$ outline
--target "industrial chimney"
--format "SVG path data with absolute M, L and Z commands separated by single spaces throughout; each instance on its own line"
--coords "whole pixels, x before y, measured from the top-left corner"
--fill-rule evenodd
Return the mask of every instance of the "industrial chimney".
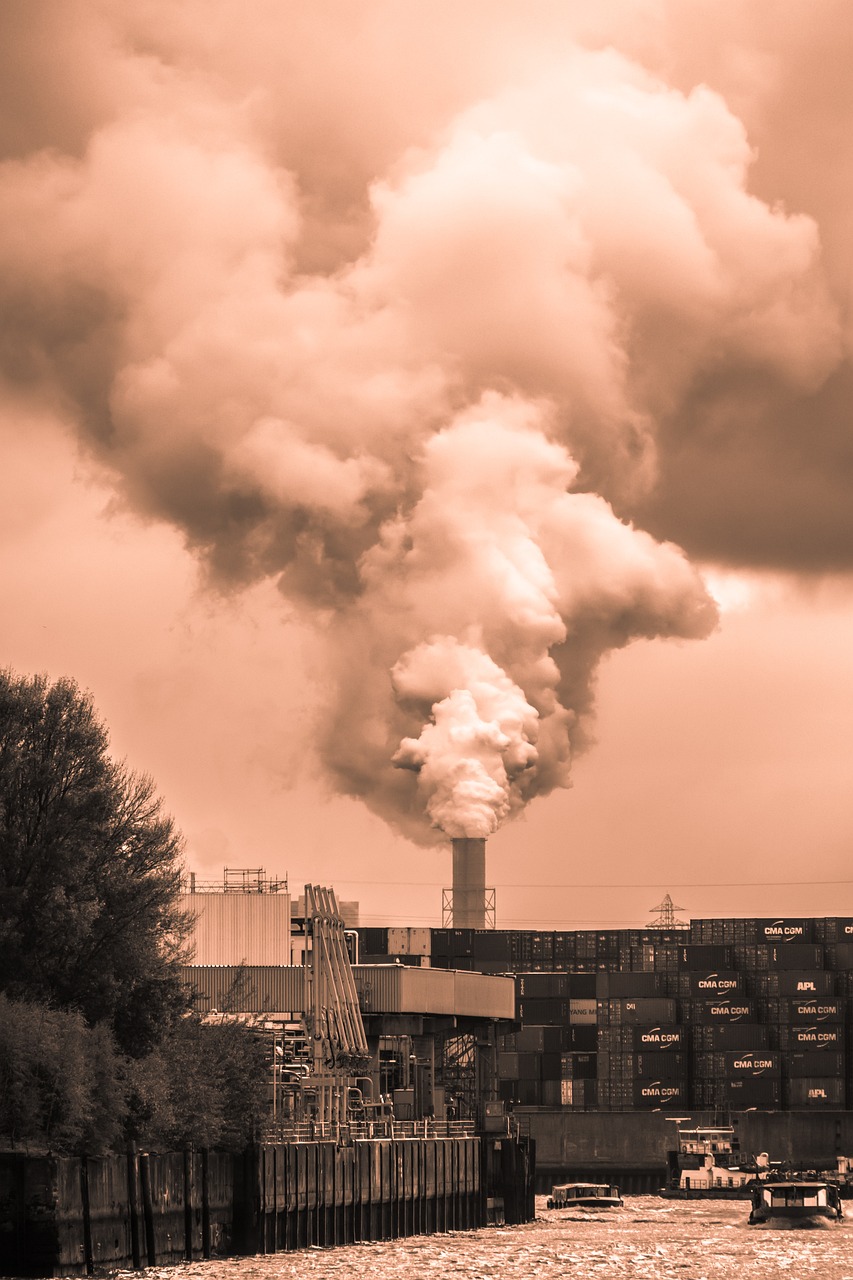
M 473 928 L 482 929 L 486 927 L 485 848 L 485 838 L 452 838 L 452 927 L 457 928 Z

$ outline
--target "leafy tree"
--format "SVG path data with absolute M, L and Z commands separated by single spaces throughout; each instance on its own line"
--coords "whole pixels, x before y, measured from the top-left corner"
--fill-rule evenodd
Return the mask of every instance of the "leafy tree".
M 137 1056 L 147 1052 L 189 1003 L 179 972 L 189 925 L 179 906 L 182 839 L 163 809 L 150 778 L 135 774 L 108 756 L 108 736 L 87 695 L 71 679 L 22 678 L 7 670 L 0 673 L 0 989 L 13 999 L 79 1009 L 90 1025 L 103 1022 L 111 1028 L 122 1051 Z
M 256 1137 L 264 1118 L 268 1115 L 270 1080 L 269 1045 L 257 1034 L 239 1022 L 225 1020 L 211 1024 L 191 1015 L 177 1023 L 164 1041 L 144 1059 L 129 1064 L 131 1136 L 162 1150 L 196 1146 L 240 1150 Z
M 58 1152 L 83 1150 L 92 1153 L 109 1149 L 121 1138 L 126 1114 L 123 1062 L 105 1025 L 89 1028 L 79 1012 L 62 1011 L 27 1002 L 12 1002 L 0 993 L 0 1141 L 18 1147 L 48 1148 Z

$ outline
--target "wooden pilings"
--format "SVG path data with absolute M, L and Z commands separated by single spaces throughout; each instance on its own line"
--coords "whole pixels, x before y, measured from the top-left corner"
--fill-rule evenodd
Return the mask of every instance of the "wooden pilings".
M 126 1267 L 141 1268 L 218 1255 L 268 1253 L 472 1229 L 504 1218 L 487 1212 L 489 1203 L 513 1204 L 505 1221 L 524 1221 L 517 1171 L 523 1147 L 508 1138 L 502 1141 L 514 1151 L 485 1159 L 483 1144 L 494 1140 L 463 1137 L 360 1140 L 341 1146 L 331 1142 L 299 1142 L 261 1145 L 239 1156 L 211 1152 L 141 1153 L 95 1158 L 63 1158 L 0 1154 L 0 1275 L 83 1275 Z

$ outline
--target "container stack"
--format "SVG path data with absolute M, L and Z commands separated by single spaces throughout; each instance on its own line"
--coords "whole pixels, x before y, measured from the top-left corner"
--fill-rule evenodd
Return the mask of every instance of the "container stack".
M 619 1110 L 648 1108 L 833 1110 L 853 1104 L 853 918 L 718 918 L 694 920 L 689 929 L 531 932 L 527 931 L 457 929 L 361 930 L 362 958 L 516 975 L 516 1015 L 525 1049 L 511 1036 L 504 1039 L 500 1061 L 501 1095 L 518 1106 Z M 534 1048 L 548 1028 L 547 1049 Z

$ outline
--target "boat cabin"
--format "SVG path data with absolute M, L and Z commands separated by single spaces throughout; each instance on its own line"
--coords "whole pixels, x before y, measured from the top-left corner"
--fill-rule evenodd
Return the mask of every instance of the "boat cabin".
M 553 1186 L 551 1195 L 547 1202 L 547 1207 L 557 1209 L 577 1207 L 621 1207 L 623 1202 L 618 1186 L 613 1184 L 577 1183 L 568 1183 Z
M 752 1207 L 749 1219 L 750 1224 L 777 1219 L 798 1219 L 819 1218 L 840 1219 L 843 1215 L 840 1198 L 839 1189 L 835 1184 L 817 1181 L 789 1181 L 759 1182 L 752 1190 Z

